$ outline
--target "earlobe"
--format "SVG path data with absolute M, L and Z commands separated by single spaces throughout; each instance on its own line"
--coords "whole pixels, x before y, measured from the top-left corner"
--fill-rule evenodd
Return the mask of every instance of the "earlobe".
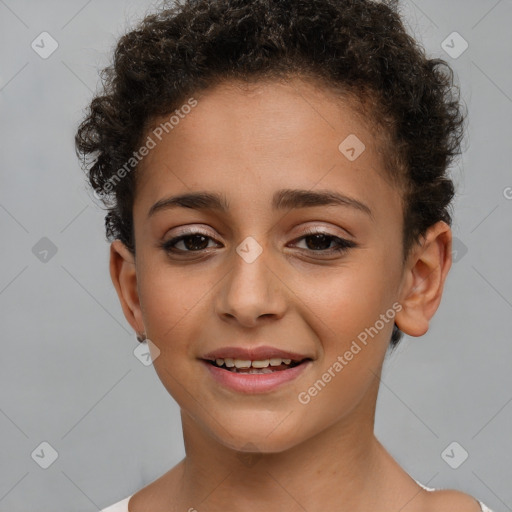
M 111 278 L 119 298 L 124 315 L 128 322 L 136 332 L 143 332 L 144 330 L 137 286 L 137 278 L 135 262 L 135 257 L 125 245 L 119 240 L 114 240 L 110 247 L 110 264 L 109 266 Z
M 400 296 L 400 303 L 403 309 L 395 316 L 395 322 L 402 331 L 411 336 L 420 336 L 428 332 L 429 322 L 435 313 L 440 303 L 445 281 L 452 262 L 452 256 L 451 252 L 452 238 L 450 226 L 443 221 L 439 221 L 428 229 L 422 241 L 413 248 L 405 267 Z

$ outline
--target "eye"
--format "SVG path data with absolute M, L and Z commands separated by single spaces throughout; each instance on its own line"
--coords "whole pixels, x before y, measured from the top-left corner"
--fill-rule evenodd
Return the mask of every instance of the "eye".
M 296 240 L 297 241 L 304 240 L 306 246 L 304 250 L 311 252 L 314 252 L 328 254 L 339 253 L 347 251 L 351 248 L 358 246 L 355 242 L 326 233 L 318 231 L 313 231 L 315 232 L 304 233 L 304 235 Z M 332 243 L 334 243 L 334 247 L 330 247 Z
M 296 243 L 303 240 L 306 246 L 305 248 L 298 248 L 310 252 L 326 254 L 335 254 L 344 252 L 358 245 L 354 242 L 328 233 L 317 231 L 303 233 L 303 236 L 293 241 Z M 207 234 L 200 231 L 192 231 L 180 235 L 162 243 L 161 246 L 164 251 L 171 253 L 199 253 L 208 249 L 219 245 L 220 244 L 208 245 L 215 240 Z
M 173 238 L 162 243 L 161 246 L 165 251 L 175 253 L 199 252 L 210 248 L 208 240 L 213 241 L 213 238 L 202 232 L 198 231 L 191 231 Z M 181 247 L 177 246 L 181 243 Z

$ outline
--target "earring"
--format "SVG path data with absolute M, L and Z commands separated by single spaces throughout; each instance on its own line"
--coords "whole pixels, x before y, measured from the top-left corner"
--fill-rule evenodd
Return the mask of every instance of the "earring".
M 136 337 L 139 342 L 141 343 L 145 342 L 147 338 L 145 333 L 137 333 Z

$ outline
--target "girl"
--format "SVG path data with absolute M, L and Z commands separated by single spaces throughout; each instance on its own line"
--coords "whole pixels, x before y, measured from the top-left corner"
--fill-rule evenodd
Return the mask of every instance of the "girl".
M 453 72 L 443 60 L 428 59 L 420 46 L 406 33 L 394 3 L 358 0 L 190 0 L 150 15 L 118 42 L 113 65 L 105 70 L 104 92 L 93 100 L 76 136 L 77 153 L 83 158 L 94 191 L 107 205 L 106 228 L 111 245 L 110 273 L 125 315 L 141 343 L 147 343 L 157 375 L 180 407 L 186 457 L 166 474 L 103 512 L 236 511 L 441 511 L 475 512 L 488 509 L 474 498 L 458 491 L 428 489 L 410 477 L 383 447 L 373 433 L 381 370 L 388 349 L 396 346 L 403 334 L 422 336 L 439 305 L 451 260 L 450 204 L 455 190 L 446 170 L 460 149 L 464 119 L 453 83 Z

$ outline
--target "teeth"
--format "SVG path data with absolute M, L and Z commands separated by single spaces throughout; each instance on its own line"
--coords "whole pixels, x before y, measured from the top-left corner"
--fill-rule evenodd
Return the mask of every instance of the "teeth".
M 264 359 L 266 360 L 257 360 L 252 362 L 252 367 L 255 368 L 267 368 L 269 365 L 269 359 Z
M 268 361 L 270 361 L 270 366 L 278 366 L 282 363 L 286 364 L 290 364 L 291 360 L 290 359 L 272 358 Z
M 245 360 L 235 359 L 234 362 L 236 368 L 250 368 L 251 366 L 251 361 L 249 360 Z
M 249 370 L 248 374 L 266 374 L 273 373 L 273 371 L 267 368 L 265 368 L 259 369 L 256 368 Z
M 266 368 L 270 365 L 271 366 L 280 366 L 282 363 L 287 365 L 291 364 L 292 359 L 273 358 L 262 360 L 255 360 L 255 361 L 227 358 L 223 359 L 218 357 L 215 361 L 216 365 L 220 367 L 224 365 L 228 368 L 251 368 L 261 369 Z

